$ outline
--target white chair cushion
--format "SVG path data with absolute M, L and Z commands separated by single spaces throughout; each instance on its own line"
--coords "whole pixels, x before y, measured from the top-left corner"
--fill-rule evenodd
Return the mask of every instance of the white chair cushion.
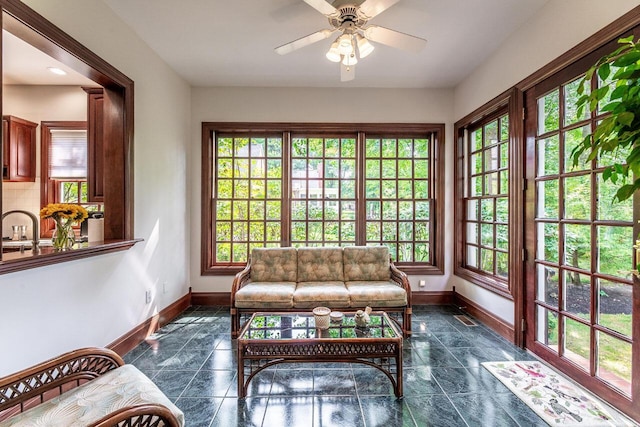
M 109 414 L 125 407 L 141 404 L 160 404 L 165 406 L 176 416 L 181 426 L 185 426 L 184 415 L 162 392 L 149 378 L 132 365 L 124 365 L 32 408 L 7 420 L 0 422 L 0 427 L 49 427 L 54 426 L 77 427 L 84 427 L 97 421 Z

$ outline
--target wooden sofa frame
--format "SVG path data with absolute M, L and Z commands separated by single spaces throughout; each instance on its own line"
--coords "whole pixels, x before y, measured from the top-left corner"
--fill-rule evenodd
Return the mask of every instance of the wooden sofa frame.
M 250 281 L 251 262 L 250 256 L 246 267 L 235 276 L 232 286 L 231 295 L 231 334 L 233 339 L 238 337 L 242 324 L 241 318 L 256 312 L 299 312 L 305 309 L 297 308 L 279 308 L 275 309 L 263 308 L 237 308 L 235 305 L 235 293 Z M 402 324 L 398 323 L 402 331 L 405 338 L 411 336 L 411 317 L 412 313 L 411 294 L 411 289 L 409 281 L 406 274 L 401 271 L 390 260 L 390 278 L 406 291 L 407 301 L 407 305 L 403 307 L 379 307 L 371 306 L 374 311 L 384 311 L 388 313 L 400 313 L 402 318 Z M 366 308 L 364 307 L 330 307 L 330 309 L 348 312 Z M 396 320 L 392 315 L 391 319 Z
M 0 379 L 0 421 L 10 418 L 48 400 L 119 367 L 124 365 L 122 358 L 116 353 L 108 349 L 96 348 L 85 348 L 66 353 L 62 355 Z M 179 427 L 179 423 L 171 411 L 163 405 L 153 404 L 142 404 L 123 408 L 102 418 L 88 427 L 109 427 L 113 426 L 128 427 Z

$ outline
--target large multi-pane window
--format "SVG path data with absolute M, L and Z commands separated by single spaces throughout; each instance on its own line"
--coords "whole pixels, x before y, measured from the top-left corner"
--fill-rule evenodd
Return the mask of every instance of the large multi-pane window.
M 367 244 L 388 244 L 393 258 L 399 262 L 425 262 L 429 261 L 430 221 L 430 206 L 431 198 L 429 169 L 430 147 L 429 138 L 412 138 L 372 137 L 365 140 L 365 174 L 366 238 Z
M 508 114 L 497 117 L 470 131 L 469 142 L 467 193 L 465 248 L 466 266 L 506 281 L 508 273 L 508 200 L 509 193 L 508 144 L 509 139 Z
M 458 124 L 458 142 L 456 150 L 458 168 L 456 173 L 458 198 L 456 204 L 457 231 L 460 237 L 457 243 L 456 273 L 474 282 L 506 296 L 511 297 L 509 278 L 511 242 L 510 235 L 510 188 L 513 179 L 510 167 L 510 129 L 508 107 L 507 103 L 485 116 L 470 123 Z
M 614 162 L 622 162 L 627 153 L 619 151 L 616 159 L 609 157 L 590 160 L 585 154 L 574 167 L 572 152 L 596 127 L 606 113 L 586 111 L 579 115 L 575 107 L 581 75 L 567 81 L 560 80 L 567 75 L 561 75 L 540 84 L 527 92 L 527 104 L 531 111 L 528 139 L 529 164 L 536 165 L 529 173 L 534 184 L 528 189 L 528 201 L 533 210 L 531 225 L 535 227 L 527 247 L 534 261 L 529 271 L 529 285 L 533 298 L 530 335 L 531 347 L 555 360 L 560 359 L 582 374 L 592 377 L 630 397 L 632 388 L 633 341 L 632 336 L 633 292 L 632 269 L 634 209 L 632 198 L 622 202 L 612 202 L 617 186 L 604 178 L 604 167 Z M 589 90 L 595 90 L 609 83 L 594 78 Z
M 248 254 L 253 247 L 269 247 L 280 246 L 282 223 L 282 184 L 283 172 L 281 136 L 255 135 L 247 134 L 221 135 L 216 138 L 215 191 L 214 225 L 215 235 L 215 259 L 217 264 L 246 262 Z
M 356 240 L 356 136 L 300 136 L 294 135 L 292 141 L 291 164 L 291 244 L 296 246 L 354 245 Z
M 204 124 L 204 148 L 208 154 L 203 165 L 203 194 L 207 194 L 203 204 L 203 225 L 207 238 L 203 246 L 203 272 L 217 274 L 236 271 L 245 264 L 254 247 L 311 246 L 388 245 L 393 260 L 406 269 L 422 273 L 441 273 L 442 251 L 435 238 L 442 236 L 435 226 L 440 201 L 442 164 L 437 154 L 441 149 L 443 125 L 390 125 L 388 130 L 378 125 L 362 125 L 355 127 L 347 125 L 297 125 L 286 126 L 258 124 L 237 129 L 234 124 Z

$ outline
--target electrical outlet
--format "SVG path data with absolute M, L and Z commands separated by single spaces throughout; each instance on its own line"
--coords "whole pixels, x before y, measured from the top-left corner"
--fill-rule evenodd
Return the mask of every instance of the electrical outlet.
M 146 290 L 145 293 L 145 300 L 146 304 L 152 303 L 151 302 L 151 290 Z
M 419 283 L 419 287 L 425 287 L 426 283 L 425 284 L 425 280 L 420 280 Z
M 162 285 L 162 290 L 163 294 L 166 294 L 167 292 L 167 282 L 163 282 Z

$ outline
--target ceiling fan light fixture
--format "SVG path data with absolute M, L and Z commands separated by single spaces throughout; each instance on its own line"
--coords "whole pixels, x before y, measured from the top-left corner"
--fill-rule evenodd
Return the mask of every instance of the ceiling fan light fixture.
M 360 34 L 357 34 L 356 37 L 359 55 L 361 59 L 366 57 L 367 56 L 371 53 L 372 53 L 375 48 L 370 42 L 368 42 L 370 41 Z
M 354 48 L 351 35 L 349 34 L 342 34 L 337 40 L 338 46 L 338 50 L 342 55 L 347 56 L 351 55 L 354 51 Z
M 332 62 L 340 62 L 342 58 L 340 52 L 338 48 L 338 42 L 337 40 L 332 43 L 330 48 L 327 52 L 326 55 L 327 59 L 331 61 Z

